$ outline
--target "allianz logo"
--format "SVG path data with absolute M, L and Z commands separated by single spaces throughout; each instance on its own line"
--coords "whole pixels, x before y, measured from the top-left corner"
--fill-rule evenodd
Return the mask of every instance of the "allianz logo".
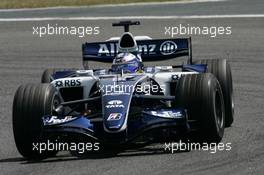
M 174 53 L 175 51 L 176 53 L 177 47 L 177 46 L 175 42 L 171 41 L 166 41 L 162 43 L 160 47 L 160 53 L 163 55 L 170 55 Z
M 112 100 L 108 102 L 106 106 L 106 108 L 123 108 L 126 106 L 124 106 L 122 101 L 120 100 Z
M 143 55 L 147 54 L 150 55 L 157 54 L 158 50 L 159 49 L 160 53 L 163 55 L 170 55 L 177 51 L 177 44 L 174 42 L 170 40 L 167 40 L 160 44 L 160 49 L 159 47 L 158 49 L 159 44 L 154 44 L 156 43 L 150 44 L 144 44 L 138 45 L 138 52 Z M 118 43 L 113 43 L 107 44 L 103 43 L 105 44 L 99 44 L 100 47 L 98 51 L 98 56 L 115 56 L 118 51 Z
M 118 43 L 112 43 L 108 44 L 99 44 L 100 47 L 98 51 L 98 56 L 115 56 L 118 51 Z M 154 44 L 148 44 L 144 45 L 138 45 L 138 52 L 144 55 L 145 54 L 155 54 L 156 52 L 155 53 L 156 45 Z

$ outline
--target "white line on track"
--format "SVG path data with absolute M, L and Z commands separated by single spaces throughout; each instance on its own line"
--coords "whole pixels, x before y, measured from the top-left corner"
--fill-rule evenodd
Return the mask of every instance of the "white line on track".
M 114 7 L 139 6 L 159 5 L 163 5 L 178 4 L 184 4 L 197 3 L 212 2 L 227 1 L 225 0 L 184 0 L 180 1 L 174 1 L 156 2 L 144 2 L 130 3 L 112 4 L 95 5 L 85 6 L 61 6 L 53 7 L 35 8 L 29 8 L 11 9 L 0 9 L 0 12 L 6 12 L 31 11 L 55 10 L 64 9 L 72 9 L 91 8 L 97 8 Z
M 0 18 L 0 22 L 17 22 L 36 21 L 76 21 L 85 20 L 89 21 L 100 20 L 116 20 L 143 19 L 206 19 L 225 18 L 263 18 L 264 16 L 264 14 L 237 14 L 233 15 L 201 15 L 181 16 L 116 16 L 88 17 L 52 17 L 32 18 Z

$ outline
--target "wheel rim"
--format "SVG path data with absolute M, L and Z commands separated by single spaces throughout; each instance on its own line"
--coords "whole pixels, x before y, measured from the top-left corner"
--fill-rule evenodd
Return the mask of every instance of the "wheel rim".
M 56 94 L 55 93 L 52 99 L 52 103 L 51 103 L 52 105 L 51 110 L 52 108 L 51 114 L 53 114 L 56 108 L 60 105 L 61 101 L 58 95 Z

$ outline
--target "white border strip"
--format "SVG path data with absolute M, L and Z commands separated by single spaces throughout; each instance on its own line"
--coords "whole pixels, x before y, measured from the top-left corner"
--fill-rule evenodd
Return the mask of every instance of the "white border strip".
M 154 19 L 152 20 L 159 19 L 207 19 L 226 18 L 263 18 L 264 16 L 264 14 L 238 14 L 236 15 L 201 15 L 181 16 L 112 16 L 92 17 L 53 17 L 33 18 L 0 18 L 0 22 L 17 22 L 36 21 L 75 21 L 86 20 L 90 21 L 103 20 L 127 20 L 132 19 L 130 20 L 141 19 Z
M 6 12 L 31 11 L 35 11 L 50 10 L 69 9 L 73 9 L 92 8 L 96 8 L 115 7 L 119 7 L 140 6 L 159 5 L 163 5 L 178 4 L 182 4 L 199 3 L 210 2 L 214 2 L 227 1 L 225 0 L 183 0 L 181 1 L 173 1 L 155 2 L 145 2 L 129 3 L 111 4 L 94 5 L 86 6 L 62 6 L 52 7 L 34 8 L 27 8 L 9 9 L 0 9 L 0 12 Z

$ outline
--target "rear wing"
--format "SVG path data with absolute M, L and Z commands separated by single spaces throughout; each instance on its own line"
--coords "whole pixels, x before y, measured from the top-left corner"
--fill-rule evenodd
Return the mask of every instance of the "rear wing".
M 192 57 L 191 38 L 180 38 L 176 39 L 166 39 L 144 40 L 140 40 L 136 41 L 138 46 L 138 51 L 141 55 L 143 62 L 150 61 L 158 61 L 170 59 L 182 56 L 188 56 L 188 64 L 192 64 Z M 90 61 L 105 62 L 112 62 L 116 56 L 118 52 L 118 41 L 108 41 L 104 42 L 83 43 L 82 48 L 84 67 L 85 67 L 87 61 L 92 60 Z

